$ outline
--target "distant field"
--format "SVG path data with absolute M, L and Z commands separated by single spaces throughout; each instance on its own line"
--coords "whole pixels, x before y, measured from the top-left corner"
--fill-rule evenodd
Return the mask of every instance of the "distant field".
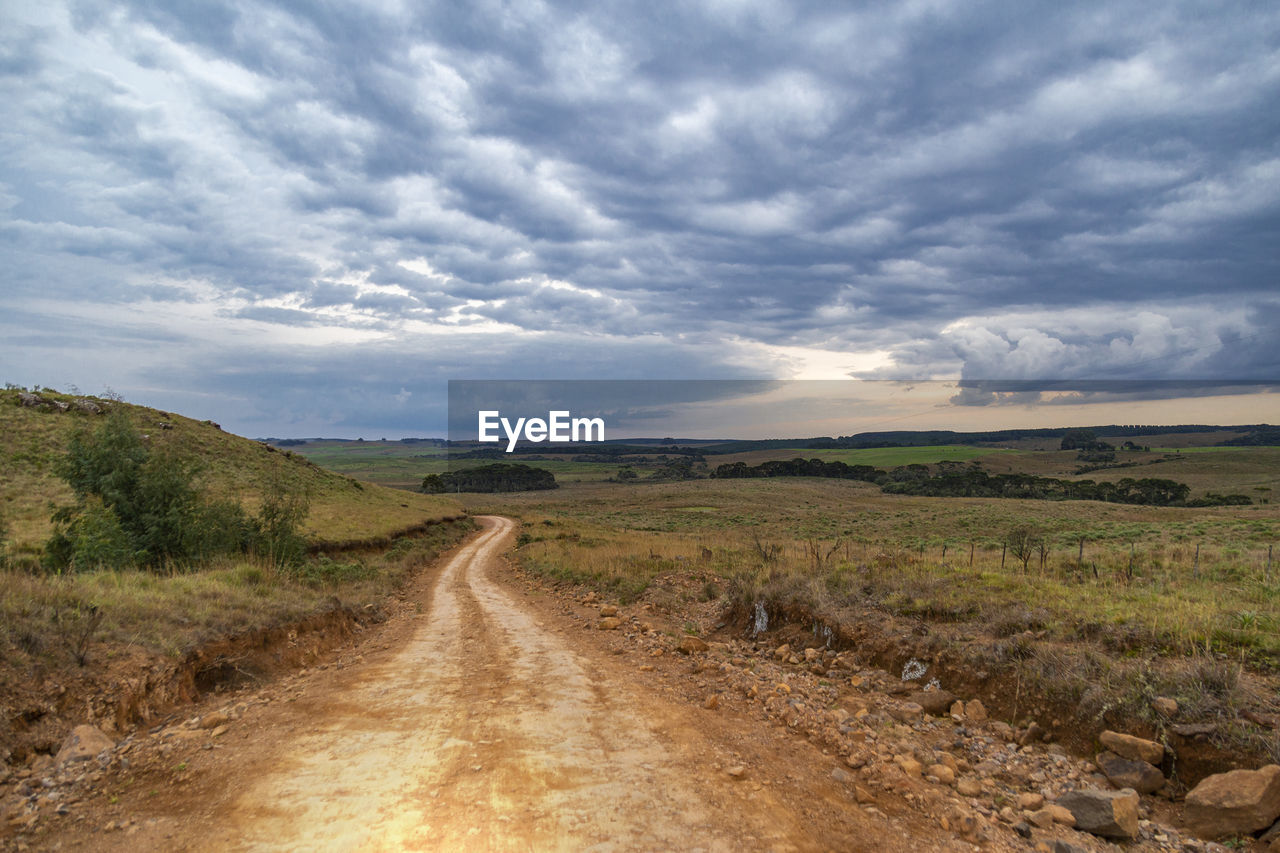
M 288 448 L 324 468 L 369 482 L 400 489 L 417 490 L 426 475 L 444 473 L 449 467 L 445 449 L 420 445 L 405 445 L 398 442 L 375 442 L 312 441 Z M 615 474 L 620 466 L 616 464 L 572 462 L 567 457 L 533 460 L 517 456 L 510 460 L 552 471 L 559 482 L 602 480 Z M 471 467 L 504 460 L 482 459 L 455 459 L 455 466 Z
M 635 555 L 657 553 L 694 559 L 708 546 L 718 555 L 714 564 L 720 572 L 761 571 L 754 538 L 778 545 L 782 567 L 801 575 L 812 566 L 812 548 L 835 549 L 823 570 L 826 588 L 848 591 L 870 571 L 885 603 L 906 613 L 922 607 L 998 617 L 999 612 L 1034 609 L 1066 634 L 1081 622 L 1139 631 L 1153 647 L 1181 650 L 1227 647 L 1280 663 L 1280 559 L 1267 571 L 1267 549 L 1280 543 L 1280 505 L 1269 502 L 1280 481 L 1280 448 L 1209 448 L 1117 453 L 1117 461 L 1138 464 L 1075 475 L 1081 464 L 1074 451 L 1016 451 L 955 445 L 851 450 L 778 449 L 707 458 L 709 469 L 726 462 L 813 457 L 888 468 L 907 464 L 978 460 L 990 471 L 1111 480 L 1156 476 L 1188 483 L 1194 496 L 1208 491 L 1248 494 L 1254 506 L 1201 509 L 1140 507 L 1092 502 L 901 497 L 882 494 L 874 484 L 801 478 L 644 482 L 645 468 L 635 468 L 642 479 L 627 485 L 601 482 L 618 470 L 619 463 L 529 462 L 553 471 L 564 488 L 552 492 L 457 496 L 471 511 L 508 513 L 569 526 L 582 537 L 539 546 L 539 561 L 633 585 L 645 582 L 647 563 Z M 372 479 L 411 461 L 413 472 L 444 469 L 442 457 L 407 460 L 373 446 L 343 456 L 342 448 L 330 450 L 352 476 Z M 1011 530 L 1026 525 L 1047 543 L 1042 572 L 1038 553 L 1025 574 L 1003 546 Z M 604 551 L 583 543 L 613 543 Z
M 1254 450 L 1259 449 L 1256 447 L 1232 446 L 1206 446 L 1202 447 L 1152 447 L 1151 452 L 1158 452 L 1178 454 L 1185 453 L 1201 453 L 1234 452 Z
M 841 461 L 851 465 L 870 465 L 876 467 L 889 468 L 912 464 L 935 464 L 942 461 L 967 461 L 999 454 L 1023 455 L 1022 452 L 1002 448 L 980 447 L 965 445 L 939 445 L 935 446 L 852 449 L 807 449 L 802 447 L 774 449 L 727 455 L 706 457 L 709 466 L 713 468 L 721 464 L 730 464 L 741 461 L 749 465 L 758 465 L 765 461 L 818 458 L 827 461 Z
M 1086 463 L 1079 460 L 1075 451 L 1048 450 L 1036 451 L 962 445 L 852 449 L 775 448 L 706 458 L 705 474 L 724 464 L 739 462 L 754 466 L 766 461 L 814 458 L 889 469 L 910 464 L 935 464 L 942 461 L 977 462 L 991 473 L 1026 473 L 1040 476 L 1113 482 L 1126 478 L 1162 478 L 1187 483 L 1194 498 L 1210 492 L 1246 494 L 1256 502 L 1268 501 L 1280 484 L 1280 447 L 1193 447 L 1159 448 L 1148 451 L 1117 451 L 1116 462 L 1129 464 L 1076 473 Z M 417 490 L 424 476 L 448 470 L 444 448 L 368 441 L 364 442 L 311 442 L 290 449 L 320 466 L 362 480 L 402 489 Z M 560 483 L 599 482 L 615 476 L 624 462 L 574 462 L 570 457 L 533 459 L 516 454 L 507 460 L 550 470 Z M 494 459 L 455 460 L 455 465 L 483 465 Z M 654 470 L 641 464 L 632 466 L 642 480 Z
M 358 442 L 338 441 L 310 441 L 305 444 L 292 446 L 288 449 L 329 470 L 369 482 L 396 488 L 417 488 L 425 474 L 445 471 L 445 449 L 426 445 L 373 441 Z
M 445 449 L 389 442 L 312 441 L 289 449 L 330 470 L 370 482 L 398 488 L 416 489 L 425 475 L 442 473 L 449 469 Z M 1001 454 L 1021 455 L 1019 451 L 956 445 L 861 449 L 808 449 L 797 447 L 706 457 L 707 468 L 742 461 L 752 466 L 771 460 L 787 460 L 804 457 L 889 468 L 910 464 L 931 464 L 943 461 L 965 461 Z M 516 453 L 508 460 L 551 471 L 560 482 L 580 482 L 601 481 L 614 476 L 626 462 L 574 462 L 569 456 L 534 459 Z M 468 467 L 498 461 L 490 459 L 457 459 L 454 464 Z M 642 478 L 646 473 L 645 466 L 634 466 Z M 655 448 L 651 458 L 661 454 L 661 447 Z

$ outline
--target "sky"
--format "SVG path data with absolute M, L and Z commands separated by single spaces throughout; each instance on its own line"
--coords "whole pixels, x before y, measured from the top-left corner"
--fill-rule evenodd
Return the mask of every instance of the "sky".
M 104 393 L 218 422 L 240 435 L 370 437 L 444 434 L 447 381 L 463 379 L 1279 379 L 1280 363 L 1280 6 L 1270 2 L 894 2 L 847 4 L 713 0 L 650 4 L 449 2 L 8 2 L 0 15 L 0 382 Z M 1274 393 L 1239 396 L 1246 422 L 1278 421 Z M 993 428 L 1013 409 L 982 406 Z

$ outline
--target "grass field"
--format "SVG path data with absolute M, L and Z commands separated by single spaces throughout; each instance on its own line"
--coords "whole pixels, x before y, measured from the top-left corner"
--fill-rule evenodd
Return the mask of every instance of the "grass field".
M 573 483 L 553 492 L 460 496 L 470 510 L 518 516 L 524 524 L 516 557 L 527 570 L 558 581 L 589 585 L 621 601 L 635 600 L 661 575 L 694 573 L 707 599 L 720 598 L 744 619 L 759 608 L 811 625 L 819 623 L 888 634 L 890 643 L 918 643 L 926 656 L 941 649 L 961 649 L 972 670 L 989 672 L 1023 700 L 1083 728 L 1163 725 L 1151 711 L 1154 696 L 1175 697 L 1184 719 L 1214 723 L 1213 745 L 1250 763 L 1280 761 L 1280 737 L 1239 717 L 1244 708 L 1275 714 L 1280 650 L 1280 561 L 1268 569 L 1270 551 L 1280 539 L 1280 509 L 1273 505 L 1195 509 L 1128 506 L 1085 502 L 909 497 L 882 494 L 874 485 L 821 479 L 779 478 L 633 485 Z M 1042 534 L 1047 547 L 1043 566 L 1038 553 L 1030 554 L 1026 567 L 1004 544 L 1020 526 Z
M 318 440 L 295 446 L 290 450 L 324 468 L 369 482 L 399 489 L 417 490 L 426 475 L 445 473 L 450 467 L 445 449 L 419 444 L 403 444 L 399 442 L 359 442 Z M 560 482 L 600 481 L 615 474 L 619 466 L 574 462 L 566 458 L 533 459 L 517 457 L 521 463 L 551 471 Z M 454 459 L 454 467 L 471 467 L 492 463 L 492 459 Z
M 335 542 L 383 536 L 429 520 L 457 514 L 458 504 L 448 499 L 371 486 L 313 464 L 301 456 L 227 433 L 212 424 L 145 407 L 99 401 L 103 404 L 125 406 L 132 421 L 153 448 L 171 447 L 181 456 L 198 461 L 200 484 L 209 496 L 239 499 L 252 512 L 258 505 L 262 484 L 272 476 L 279 476 L 309 494 L 311 510 L 304 531 L 315 541 Z M 96 428 L 99 416 L 36 410 L 18 406 L 18 391 L 0 391 L 0 515 L 9 523 L 10 553 L 19 563 L 35 559 L 52 530 L 50 506 L 70 503 L 73 496 L 67 485 L 55 474 L 55 465 L 76 432 Z M 72 402 L 72 395 L 45 393 L 46 397 Z
M 933 446 L 853 449 L 806 449 L 802 448 L 758 451 L 720 456 L 709 456 L 706 461 L 713 468 L 720 464 L 730 464 L 741 461 L 748 465 L 757 465 L 765 461 L 793 459 L 799 457 L 807 459 L 817 458 L 829 462 L 840 461 L 850 465 L 868 465 L 876 467 L 887 468 L 913 464 L 935 464 L 942 461 L 955 461 L 964 462 L 1003 454 L 1024 455 L 1022 451 L 997 448 L 962 445 L 931 445 Z
M 384 551 L 332 558 L 318 557 L 295 569 L 280 569 L 250 557 L 220 558 L 198 571 L 168 574 L 140 571 L 98 571 L 52 577 L 11 570 L 0 572 L 0 637 L 13 644 L 22 657 L 67 664 L 68 642 L 94 611 L 101 613 L 101 622 L 92 634 L 92 642 L 140 647 L 175 656 L 211 640 L 293 620 L 341 604 L 357 610 L 374 604 L 402 583 L 407 573 L 425 564 L 475 528 L 470 522 L 432 526 L 425 535 L 401 539 Z
M 515 513 L 530 522 L 530 537 L 522 558 L 551 572 L 636 592 L 649 575 L 680 565 L 701 565 L 739 583 L 807 597 L 815 608 L 870 599 L 895 612 L 990 624 L 1032 622 L 1063 638 L 1103 634 L 1169 655 L 1220 649 L 1270 667 L 1280 663 L 1280 562 L 1267 574 L 1267 549 L 1280 540 L 1280 513 L 1272 506 L 1197 509 L 1143 507 L 1093 503 L 886 496 L 872 485 L 839 481 L 781 478 L 624 486 L 582 484 L 550 492 L 503 496 L 462 496 L 471 510 Z M 1046 542 L 1044 565 L 1036 552 L 1026 567 L 1002 546 L 1016 527 L 1033 528 Z M 776 557 L 767 561 L 761 552 L 776 548 Z M 715 555 L 704 563 L 703 548 Z

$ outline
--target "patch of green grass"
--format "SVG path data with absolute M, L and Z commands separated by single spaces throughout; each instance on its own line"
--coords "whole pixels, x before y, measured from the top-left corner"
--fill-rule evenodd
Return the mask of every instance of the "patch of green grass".
M 424 535 L 398 540 L 390 549 L 349 560 L 336 560 L 323 556 L 309 560 L 296 570 L 282 570 L 269 563 L 226 558 L 201 571 L 169 575 L 138 571 L 99 571 L 60 576 L 36 575 L 11 569 L 0 573 L 0 641 L 18 648 L 21 657 L 65 664 L 68 659 L 67 641 L 91 607 L 102 615 L 93 637 L 94 643 L 119 646 L 137 645 L 163 654 L 177 655 L 210 640 L 292 620 L 331 607 L 334 598 L 355 609 L 376 602 L 403 583 L 409 573 L 430 561 L 474 529 L 474 522 L 466 521 L 431 526 Z
M 93 398 L 97 405 L 123 407 L 151 449 L 171 448 L 178 457 L 195 461 L 201 489 L 211 497 L 240 500 L 251 514 L 257 510 L 264 484 L 278 477 L 309 494 L 311 511 L 303 525 L 305 533 L 314 541 L 338 542 L 386 536 L 426 521 L 459 514 L 458 504 L 447 496 L 429 496 L 368 485 L 313 464 L 301 455 L 227 433 L 212 423 L 146 407 Z M 95 428 L 101 417 L 72 410 L 64 413 L 18 406 L 18 390 L 0 391 L 0 513 L 10 524 L 12 560 L 20 565 L 36 565 L 42 544 L 52 531 L 50 506 L 71 503 L 72 491 L 55 473 L 55 466 L 77 431 Z M 77 399 L 72 395 L 42 392 L 44 397 L 70 403 Z

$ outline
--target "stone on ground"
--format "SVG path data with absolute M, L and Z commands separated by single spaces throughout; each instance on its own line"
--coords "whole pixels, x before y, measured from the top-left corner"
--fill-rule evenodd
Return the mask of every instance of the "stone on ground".
M 685 636 L 681 640 L 677 648 L 683 654 L 689 655 L 708 651 L 709 647 L 706 642 L 696 637 L 690 636 Z
M 114 747 L 114 742 L 96 727 L 88 724 L 82 724 L 74 728 L 64 741 L 55 759 L 56 765 L 92 759 L 103 751 Z
M 1103 732 L 1099 737 L 1100 742 L 1110 751 L 1120 756 L 1131 760 L 1144 761 L 1150 764 L 1158 766 L 1162 761 L 1164 756 L 1164 746 L 1160 743 L 1129 735 L 1108 730 Z
M 1210 776 L 1201 781 L 1186 797 L 1184 817 L 1188 828 L 1200 837 L 1211 838 L 1249 834 L 1268 828 L 1280 817 L 1280 765 L 1269 765 L 1257 770 L 1237 770 Z
M 1139 797 L 1135 791 L 1072 790 L 1058 798 L 1058 804 L 1070 811 L 1075 820 L 1076 829 L 1106 838 L 1129 839 L 1136 837 L 1139 829 L 1138 807 Z
M 1109 781 L 1119 789 L 1131 788 L 1142 794 L 1154 793 L 1165 785 L 1166 779 L 1160 770 L 1147 762 L 1127 759 L 1107 750 L 1097 755 L 1095 762 Z
M 921 706 L 924 712 L 932 716 L 944 716 L 948 714 L 952 705 L 956 700 L 954 695 L 944 690 L 939 689 L 914 692 L 908 697 L 910 701 Z

